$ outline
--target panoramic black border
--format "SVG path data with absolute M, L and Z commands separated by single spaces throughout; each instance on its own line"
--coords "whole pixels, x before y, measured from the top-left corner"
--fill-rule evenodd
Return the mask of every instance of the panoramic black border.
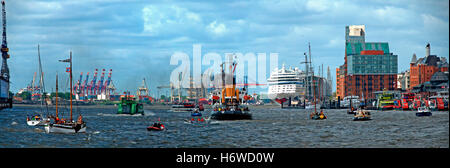
M 274 153 L 274 158 L 272 163 L 240 163 L 236 162 L 232 163 L 222 163 L 219 161 L 210 160 L 207 166 L 222 167 L 304 167 L 308 168 L 312 165 L 327 166 L 331 166 L 335 167 L 339 165 L 347 167 L 362 167 L 378 165 L 384 167 L 389 167 L 393 165 L 399 165 L 403 167 L 410 165 L 418 166 L 420 163 L 429 167 L 433 164 L 439 165 L 448 164 L 449 148 L 2 148 L 0 150 L 1 160 L 7 162 L 24 164 L 33 163 L 42 166 L 48 166 L 60 164 L 64 165 L 69 164 L 72 166 L 81 166 L 98 164 L 104 166 L 105 164 L 109 165 L 126 164 L 124 165 L 136 164 L 140 167 L 204 167 L 203 163 L 176 163 L 177 155 L 187 154 L 195 154 L 210 155 L 219 158 L 221 153 Z

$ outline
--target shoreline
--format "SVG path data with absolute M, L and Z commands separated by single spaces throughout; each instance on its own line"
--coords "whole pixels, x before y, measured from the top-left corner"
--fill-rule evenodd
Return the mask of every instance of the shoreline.
M 79 106 L 73 105 L 73 107 L 82 108 L 100 108 L 111 109 L 115 109 L 118 107 L 114 105 L 108 105 L 97 104 L 93 105 L 77 105 Z M 144 104 L 144 109 L 150 109 L 167 110 L 171 109 L 171 105 L 162 105 L 158 104 L 156 105 L 152 105 Z M 249 107 L 254 109 L 269 108 L 279 108 L 281 109 L 279 105 L 249 105 Z M 13 108 L 16 107 L 40 107 L 40 104 L 13 104 Z M 204 108 L 207 109 L 211 109 L 211 105 L 204 105 Z M 50 105 L 47 107 L 54 108 L 55 108 L 55 105 Z M 62 107 L 67 105 L 60 105 Z

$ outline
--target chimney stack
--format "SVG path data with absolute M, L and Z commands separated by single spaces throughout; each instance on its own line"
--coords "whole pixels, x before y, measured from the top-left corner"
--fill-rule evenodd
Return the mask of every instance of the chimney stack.
M 430 44 L 428 43 L 426 47 L 426 56 L 427 58 L 430 54 Z

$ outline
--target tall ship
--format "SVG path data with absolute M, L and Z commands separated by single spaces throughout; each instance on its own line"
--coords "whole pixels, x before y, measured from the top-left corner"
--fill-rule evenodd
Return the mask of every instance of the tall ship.
M 7 59 L 11 58 L 10 57 L 8 53 L 9 50 L 7 46 L 6 29 L 6 18 L 5 1 L 1 0 L 2 8 L 2 27 L 3 25 L 2 42 L 1 48 L 2 56 L 2 64 L 0 78 L 0 110 L 6 108 L 11 108 L 12 106 L 12 97 L 9 93 L 10 85 L 10 76 L 9 69 L 7 63 Z
M 299 101 L 301 99 L 297 96 L 304 95 L 305 89 L 303 84 L 301 74 L 302 76 L 302 71 L 297 68 L 292 69 L 292 68 L 287 69 L 283 63 L 281 70 L 277 68 L 272 71 L 271 76 L 267 80 L 269 86 L 268 89 L 268 97 L 272 99 L 281 104 L 296 97 Z

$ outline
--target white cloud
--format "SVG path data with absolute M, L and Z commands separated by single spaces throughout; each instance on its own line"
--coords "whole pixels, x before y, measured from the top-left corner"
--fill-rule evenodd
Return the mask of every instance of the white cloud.
M 221 35 L 225 33 L 227 30 L 227 29 L 226 25 L 222 23 L 218 24 L 217 21 L 214 21 L 210 23 L 207 27 L 208 30 L 213 33 L 217 35 Z
M 422 14 L 421 17 L 422 17 L 424 26 L 427 31 L 436 30 L 445 31 L 445 29 L 448 33 L 449 27 L 449 22 L 446 22 L 440 19 L 428 14 Z
M 192 12 L 187 9 L 179 7 L 174 5 L 170 6 L 162 5 L 157 6 L 151 5 L 147 5 L 142 10 L 142 18 L 144 22 L 144 32 L 153 35 L 158 35 L 161 31 L 173 28 L 182 28 L 187 25 L 191 25 L 201 22 L 201 17 L 197 14 Z
M 332 4 L 332 2 L 325 0 L 309 0 L 306 4 L 307 9 L 312 11 L 321 12 L 327 11 L 330 8 L 330 4 Z

